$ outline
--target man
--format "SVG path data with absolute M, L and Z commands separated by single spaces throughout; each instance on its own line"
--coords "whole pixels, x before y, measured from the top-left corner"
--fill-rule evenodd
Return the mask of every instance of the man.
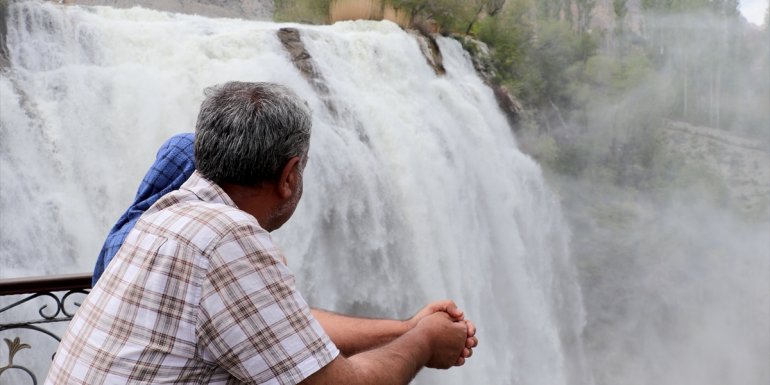
M 477 343 L 474 329 L 450 301 L 427 307 L 407 322 L 356 319 L 324 312 L 318 313 L 320 324 L 295 288 L 294 278 L 268 235 L 291 217 L 302 195 L 302 175 L 307 160 L 311 116 L 306 105 L 287 89 L 273 84 L 232 82 L 210 90 L 202 105 L 196 128 L 195 151 L 196 171 L 180 189 L 161 198 L 140 218 L 102 277 L 81 306 L 62 339 L 46 383 L 51 384 L 173 383 L 326 384 L 406 384 L 423 366 L 446 368 L 463 363 Z
M 121 247 L 126 237 L 142 214 L 166 193 L 179 189 L 195 170 L 194 155 L 194 136 L 191 132 L 172 136 L 162 144 L 156 155 L 156 159 L 143 178 L 133 202 L 110 231 L 99 254 L 93 273 L 93 285 L 95 286 L 105 269 Z M 364 319 L 340 315 L 317 309 L 311 308 L 311 312 L 344 356 L 348 356 L 387 343 L 412 328 L 421 317 L 439 311 L 445 311 L 457 319 L 462 319 L 462 314 L 451 301 L 439 301 L 428 305 L 414 317 L 407 321 L 379 320 Z M 476 333 L 473 324 L 469 322 L 471 334 Z

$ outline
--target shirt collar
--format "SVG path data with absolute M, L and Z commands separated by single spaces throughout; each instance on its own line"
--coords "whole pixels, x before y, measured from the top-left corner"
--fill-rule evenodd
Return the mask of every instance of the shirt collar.
M 220 186 L 206 178 L 196 170 L 185 183 L 181 186 L 180 190 L 185 190 L 190 192 L 197 196 L 201 200 L 207 202 L 224 204 L 233 207 L 238 208 L 234 202 Z

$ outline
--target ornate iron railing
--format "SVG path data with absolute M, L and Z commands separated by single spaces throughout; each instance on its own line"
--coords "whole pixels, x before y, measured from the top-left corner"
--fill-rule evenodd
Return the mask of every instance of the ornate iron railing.
M 65 323 L 71 320 L 79 304 L 76 300 L 83 299 L 91 287 L 91 274 L 73 274 L 67 275 L 21 278 L 0 280 L 0 334 L 3 338 L 8 350 L 6 359 L 0 347 L 0 384 L 6 384 L 8 378 L 28 377 L 33 385 L 39 384 L 38 378 L 44 378 L 57 345 L 61 340 L 55 325 Z M 33 350 L 34 342 L 42 339 L 51 339 L 53 348 L 49 356 L 36 352 L 31 359 L 13 361 L 18 353 L 25 349 Z M 23 314 L 29 314 L 30 310 L 37 308 L 37 315 L 30 318 L 24 318 Z M 40 357 L 47 357 L 41 361 Z

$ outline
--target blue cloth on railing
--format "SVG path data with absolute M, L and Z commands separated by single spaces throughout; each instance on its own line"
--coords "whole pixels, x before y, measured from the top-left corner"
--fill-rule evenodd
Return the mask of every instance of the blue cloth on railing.
M 109 263 L 121 247 L 126 237 L 142 214 L 148 209 L 160 198 L 167 193 L 178 189 L 188 179 L 195 169 L 194 162 L 194 134 L 190 133 L 176 135 L 167 140 L 158 151 L 155 161 L 143 179 L 140 185 L 133 203 L 112 228 L 109 233 L 97 260 L 94 270 L 92 281 L 94 286 Z

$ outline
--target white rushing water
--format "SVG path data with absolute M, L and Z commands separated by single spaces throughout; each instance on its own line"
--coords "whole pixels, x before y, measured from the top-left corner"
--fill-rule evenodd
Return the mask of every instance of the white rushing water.
M 7 37 L 13 67 L 0 77 L 0 265 L 0 277 L 90 271 L 107 231 L 130 202 L 159 145 L 173 133 L 192 131 L 205 86 L 230 80 L 279 82 L 293 88 L 314 109 L 314 126 L 303 200 L 291 221 L 273 235 L 283 247 L 303 293 L 313 306 L 362 315 L 406 318 L 428 301 L 452 297 L 478 325 L 481 344 L 466 367 L 445 371 L 425 370 L 417 377 L 416 384 L 589 384 L 582 362 L 579 334 L 584 321 L 580 292 L 567 248 L 568 236 L 556 198 L 545 185 L 538 165 L 521 153 L 490 89 L 478 78 L 457 41 L 439 38 L 447 73 L 439 78 L 427 64 L 413 38 L 389 22 L 350 22 L 321 27 L 296 26 L 326 85 L 337 114 L 333 114 L 293 65 L 276 36 L 279 24 L 167 14 L 140 9 L 80 8 L 41 3 L 10 4 Z

